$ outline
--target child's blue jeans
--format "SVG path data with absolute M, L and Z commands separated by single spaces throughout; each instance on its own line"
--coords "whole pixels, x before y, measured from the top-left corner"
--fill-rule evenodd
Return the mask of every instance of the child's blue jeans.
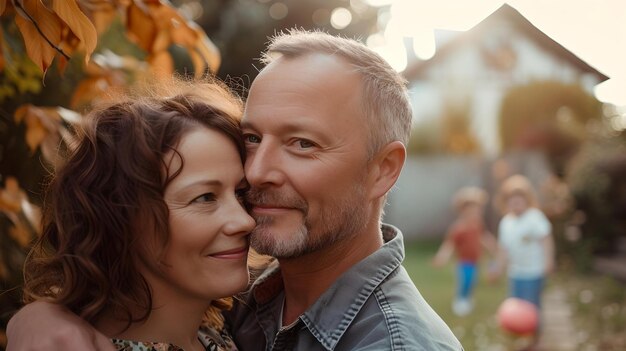
M 467 299 L 471 297 L 476 280 L 477 271 L 476 264 L 471 262 L 459 262 L 457 268 L 458 282 L 457 293 L 457 297 Z
M 533 303 L 539 310 L 541 305 L 540 301 L 544 283 L 544 277 L 537 277 L 539 278 L 522 279 L 514 278 L 510 278 L 509 284 L 510 292 L 510 296 L 522 299 Z

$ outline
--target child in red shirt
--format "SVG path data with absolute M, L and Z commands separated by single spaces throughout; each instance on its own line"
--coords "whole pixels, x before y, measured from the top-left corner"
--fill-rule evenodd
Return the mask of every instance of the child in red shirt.
M 452 305 L 453 312 L 460 316 L 467 315 L 473 308 L 472 295 L 477 275 L 477 264 L 484 246 L 492 252 L 495 247 L 495 240 L 485 229 L 483 217 L 484 209 L 488 196 L 484 190 L 476 187 L 464 187 L 457 192 L 453 199 L 453 204 L 458 214 L 457 218 L 450 226 L 443 242 L 433 260 L 433 265 L 442 266 L 448 261 L 453 252 L 456 253 L 458 263 L 457 268 L 457 293 Z

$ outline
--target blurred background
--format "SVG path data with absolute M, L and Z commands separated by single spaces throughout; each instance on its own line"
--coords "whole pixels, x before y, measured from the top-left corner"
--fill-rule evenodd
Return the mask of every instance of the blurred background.
M 12 313 L 20 307 L 21 266 L 30 243 L 38 234 L 39 211 L 45 179 L 56 163 L 56 151 L 72 140 L 72 126 L 93 103 L 107 98 L 107 92 L 148 74 L 201 76 L 207 72 L 215 73 L 243 97 L 261 66 L 258 59 L 270 35 L 287 28 L 317 29 L 360 40 L 379 53 L 407 79 L 414 110 L 414 127 L 409 147 L 410 158 L 388 203 L 385 220 L 403 230 L 408 249 L 405 264 L 418 288 L 454 331 L 467 350 L 509 350 L 525 342 L 500 330 L 494 315 L 507 290 L 504 282 L 487 283 L 482 277 L 476 289 L 476 308 L 469 316 L 454 316 L 449 305 L 456 289 L 453 264 L 437 270 L 429 264 L 455 214 L 450 203 L 454 193 L 464 186 L 479 186 L 493 196 L 504 178 L 519 173 L 529 178 L 539 193 L 541 207 L 552 222 L 559 267 L 549 279 L 545 294 L 543 350 L 626 350 L 626 93 L 626 4 L 620 0 L 589 1 L 489 0 L 464 1 L 378 0 L 66 0 L 1 0 L 0 7 L 0 350 L 7 343 L 4 328 Z M 500 215 L 489 202 L 485 216 L 488 229 L 495 234 Z

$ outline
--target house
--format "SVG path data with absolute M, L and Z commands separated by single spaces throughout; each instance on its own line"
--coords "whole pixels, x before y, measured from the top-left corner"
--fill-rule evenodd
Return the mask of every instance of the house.
M 414 108 L 414 119 L 416 123 L 439 119 L 450 107 L 466 111 L 470 124 L 470 128 L 479 144 L 478 148 L 487 156 L 496 156 L 501 151 L 498 133 L 498 118 L 501 100 L 510 87 L 540 80 L 553 80 L 565 83 L 577 83 L 591 93 L 594 86 L 608 79 L 607 77 L 539 30 L 511 6 L 505 4 L 468 31 L 458 32 L 450 39 L 450 32 L 439 31 L 436 38 L 437 52 L 430 60 L 414 62 L 403 73 L 408 80 Z
M 429 236 L 441 236 L 455 216 L 449 201 L 460 187 L 470 185 L 482 187 L 494 196 L 500 180 L 507 175 L 518 173 L 526 175 L 538 189 L 552 179 L 550 166 L 543 153 L 526 151 L 513 153 L 501 149 L 499 133 L 499 115 L 503 98 L 512 87 L 538 81 L 550 80 L 568 84 L 577 84 L 590 94 L 595 86 L 608 78 L 549 37 L 533 25 L 516 10 L 505 4 L 472 28 L 464 32 L 438 31 L 436 35 L 437 52 L 430 60 L 414 62 L 402 73 L 407 78 L 414 110 L 414 124 L 419 127 L 423 121 L 426 126 L 439 123 L 442 134 L 447 133 L 444 126 L 461 111 L 464 122 L 463 127 L 472 134 L 472 138 L 458 138 L 459 134 L 448 134 L 447 151 L 452 151 L 459 140 L 459 151 L 470 145 L 476 153 L 462 153 L 411 155 L 388 201 L 385 220 L 401 228 L 407 239 Z M 490 204 L 487 209 L 488 229 L 495 231 L 499 216 Z M 430 139 L 438 131 L 424 128 L 413 133 Z

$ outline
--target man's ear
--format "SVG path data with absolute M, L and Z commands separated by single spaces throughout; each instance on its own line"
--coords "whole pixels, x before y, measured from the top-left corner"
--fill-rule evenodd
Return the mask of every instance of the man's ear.
M 385 195 L 396 182 L 400 174 L 406 159 L 406 150 L 403 144 L 399 141 L 395 141 L 388 144 L 376 154 L 374 158 L 370 163 L 370 193 L 373 198 L 379 198 Z

